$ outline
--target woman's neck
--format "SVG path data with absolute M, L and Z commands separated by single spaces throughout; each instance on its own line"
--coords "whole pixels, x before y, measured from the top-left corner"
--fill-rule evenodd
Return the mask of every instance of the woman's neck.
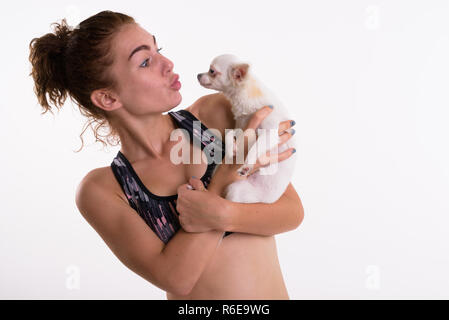
M 139 118 L 133 117 L 122 118 L 120 124 L 117 129 L 121 143 L 121 152 L 126 155 L 130 162 L 134 162 L 148 158 L 159 159 L 164 158 L 168 151 L 169 154 L 168 142 L 170 142 L 170 133 L 176 128 L 170 116 L 161 114 L 155 114 Z

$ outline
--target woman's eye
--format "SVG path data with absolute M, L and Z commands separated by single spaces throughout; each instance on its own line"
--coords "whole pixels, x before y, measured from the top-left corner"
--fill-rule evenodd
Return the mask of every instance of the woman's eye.
M 147 58 L 149 59 L 145 59 L 144 62 L 139 66 L 143 67 L 147 67 L 149 62 L 151 58 Z
M 147 67 L 149 62 L 151 62 L 152 58 L 151 56 L 149 59 L 144 60 L 144 62 L 139 66 L 143 67 Z M 163 48 L 158 48 L 157 51 L 158 54 L 162 49 Z

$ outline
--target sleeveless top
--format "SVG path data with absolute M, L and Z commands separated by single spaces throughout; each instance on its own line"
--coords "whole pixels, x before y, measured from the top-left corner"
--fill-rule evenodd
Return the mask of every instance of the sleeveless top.
M 134 170 L 131 164 L 119 150 L 117 155 L 113 160 L 111 164 L 112 170 L 130 205 L 161 240 L 166 244 L 175 234 L 181 227 L 176 206 L 177 195 L 167 196 L 161 196 L 155 195 L 148 190 Z M 212 174 L 217 163 L 214 160 L 214 154 L 218 152 L 221 161 L 225 154 L 225 146 L 221 139 L 216 137 L 192 114 L 188 111 L 184 110 L 168 113 L 180 129 L 184 129 L 189 135 L 189 140 L 201 145 L 202 153 L 206 150 L 205 154 L 208 160 L 208 164 L 206 172 L 201 179 L 207 189 L 211 180 Z M 231 232 L 225 232 L 224 237 L 233 233 Z

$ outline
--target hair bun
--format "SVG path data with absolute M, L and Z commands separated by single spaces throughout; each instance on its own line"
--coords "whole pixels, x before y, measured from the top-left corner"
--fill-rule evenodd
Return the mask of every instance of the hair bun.
M 61 23 L 54 23 L 51 25 L 55 25 L 54 30 L 54 34 L 57 40 L 57 42 L 55 42 L 54 52 L 55 54 L 60 53 L 63 57 L 65 54 L 65 50 L 70 39 L 70 36 L 73 31 L 73 28 L 67 24 L 65 17 L 64 19 L 62 19 Z
M 66 76 L 65 52 L 72 32 L 72 28 L 67 23 L 65 18 L 59 23 L 52 23 L 53 29 L 53 33 L 48 33 L 41 37 L 33 39 L 30 43 L 30 51 L 29 60 L 32 65 L 32 70 L 31 74 L 35 82 L 35 91 L 38 97 L 40 104 L 47 110 L 51 109 L 46 96 L 48 94 L 50 101 L 57 106 L 62 106 L 66 98 L 68 86 L 67 75 Z

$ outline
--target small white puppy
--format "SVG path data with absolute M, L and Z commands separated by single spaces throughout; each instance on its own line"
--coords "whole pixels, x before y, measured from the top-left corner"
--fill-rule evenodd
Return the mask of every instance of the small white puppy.
M 226 54 L 216 57 L 212 62 L 208 73 L 198 74 L 197 79 L 203 87 L 216 90 L 222 92 L 230 102 L 236 123 L 236 128 L 243 129 L 254 112 L 265 106 L 274 106 L 273 111 L 264 119 L 259 128 L 264 130 L 258 130 L 257 141 L 249 146 L 248 154 L 244 164 L 239 170 L 239 174 L 244 175 L 250 171 L 257 159 L 269 150 L 279 153 L 295 146 L 294 136 L 278 148 L 279 139 L 278 132 L 279 123 L 290 119 L 281 103 L 253 74 L 249 63 L 244 62 L 233 55 Z M 271 203 L 277 201 L 287 188 L 295 166 L 296 154 L 279 163 L 273 163 L 251 175 L 246 179 L 235 182 L 228 186 L 225 197 L 230 201 L 244 203 L 254 203 L 258 202 Z M 231 141 L 227 133 L 226 142 Z

